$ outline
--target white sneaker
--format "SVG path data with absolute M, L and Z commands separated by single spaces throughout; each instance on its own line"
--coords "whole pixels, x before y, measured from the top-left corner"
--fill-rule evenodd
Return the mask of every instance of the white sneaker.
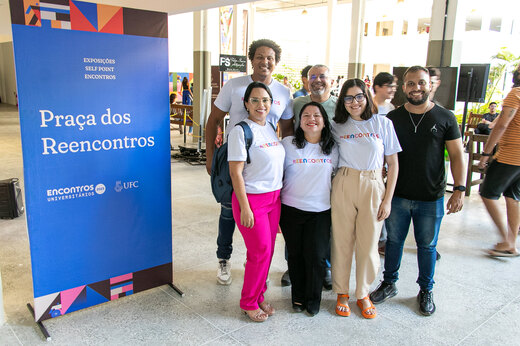
M 232 281 L 231 273 L 230 268 L 231 270 L 231 264 L 229 260 L 223 259 L 219 259 L 219 263 L 217 271 L 217 282 L 222 285 L 230 285 Z

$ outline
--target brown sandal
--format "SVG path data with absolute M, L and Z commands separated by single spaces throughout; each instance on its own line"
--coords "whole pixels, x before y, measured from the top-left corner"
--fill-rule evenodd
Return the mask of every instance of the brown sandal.
M 260 308 L 256 310 L 242 310 L 244 314 L 246 314 L 252 321 L 257 322 L 263 322 L 267 320 L 268 318 L 268 314 L 261 309 Z
M 275 314 L 275 310 L 268 302 L 264 301 L 263 302 L 259 304 L 260 309 L 264 311 L 268 316 L 271 316 Z

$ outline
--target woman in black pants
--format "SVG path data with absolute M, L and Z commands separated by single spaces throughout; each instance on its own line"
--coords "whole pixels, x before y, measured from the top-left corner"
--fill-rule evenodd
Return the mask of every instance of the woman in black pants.
M 282 211 L 280 224 L 286 243 L 288 251 L 288 264 L 292 285 L 292 299 L 293 309 L 299 312 L 306 310 L 312 316 L 318 313 L 320 307 L 322 286 L 326 268 L 326 259 L 328 252 L 331 222 L 330 205 L 331 178 L 338 161 L 338 153 L 331 134 L 329 119 L 323 107 L 318 102 L 310 102 L 303 107 L 299 115 L 300 119 L 300 125 L 296 131 L 295 136 L 290 136 L 283 139 L 282 143 L 286 151 L 283 186 L 281 194 L 282 204 Z

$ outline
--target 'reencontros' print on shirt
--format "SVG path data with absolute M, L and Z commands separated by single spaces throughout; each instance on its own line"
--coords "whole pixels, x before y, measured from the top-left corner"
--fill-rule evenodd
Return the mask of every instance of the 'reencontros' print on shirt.
M 247 194 L 257 194 L 271 192 L 282 188 L 283 166 L 285 155 L 285 151 L 272 126 L 266 122 L 264 127 L 248 119 L 243 120 L 249 125 L 253 134 L 253 142 L 249 150 L 250 159 L 250 163 L 245 162 L 243 174 Z M 228 161 L 246 162 L 247 158 L 247 152 L 245 147 L 244 134 L 242 127 L 238 126 L 234 126 L 229 133 L 228 142 Z
M 284 167 L 284 176 L 283 187 L 281 193 L 281 199 L 283 204 L 306 211 L 315 212 L 320 212 L 330 209 L 330 197 L 332 174 L 337 167 L 338 161 L 338 147 L 334 146 L 330 155 L 326 155 L 322 151 L 320 144 L 306 143 L 305 147 L 301 149 L 297 148 L 293 142 L 294 136 L 289 136 L 281 140 L 286 152 Z
M 363 171 L 368 170 L 373 170 L 382 168 L 384 163 L 384 156 L 389 156 L 401 151 L 401 147 L 394 129 L 393 124 L 390 120 L 383 116 L 375 114 L 368 120 L 359 121 L 349 118 L 343 125 L 332 121 L 332 131 L 334 139 L 340 148 L 339 167 L 348 167 Z

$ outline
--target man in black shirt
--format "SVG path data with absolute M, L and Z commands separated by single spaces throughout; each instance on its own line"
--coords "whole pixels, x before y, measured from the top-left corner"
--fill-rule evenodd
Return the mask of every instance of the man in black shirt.
M 444 214 L 444 196 L 446 184 L 444 150 L 446 146 L 450 158 L 452 175 L 455 183 L 454 191 L 447 204 L 448 214 L 460 211 L 463 205 L 464 189 L 464 168 L 462 142 L 458 125 L 455 116 L 447 110 L 429 100 L 431 88 L 430 77 L 427 69 L 420 66 L 412 66 L 405 72 L 403 90 L 409 102 L 386 115 L 393 123 L 403 151 L 398 153 L 399 169 L 397 184 L 392 202 L 392 210 L 386 224 L 388 234 L 386 245 L 384 279 L 380 286 L 369 296 L 376 305 L 396 295 L 398 291 L 396 285 L 405 241 L 411 221 L 413 221 L 419 271 L 417 282 L 421 288 L 418 296 L 420 313 L 429 316 L 435 312 L 432 290 L 436 259 L 436 247 L 441 221 Z
M 496 118 L 497 118 L 498 114 L 496 111 L 497 109 L 497 105 L 494 101 L 489 104 L 489 112 L 484 114 L 481 121 L 477 126 L 475 130 L 476 135 L 477 134 L 482 134 L 489 135 L 492 129 L 494 124 L 493 123 Z

